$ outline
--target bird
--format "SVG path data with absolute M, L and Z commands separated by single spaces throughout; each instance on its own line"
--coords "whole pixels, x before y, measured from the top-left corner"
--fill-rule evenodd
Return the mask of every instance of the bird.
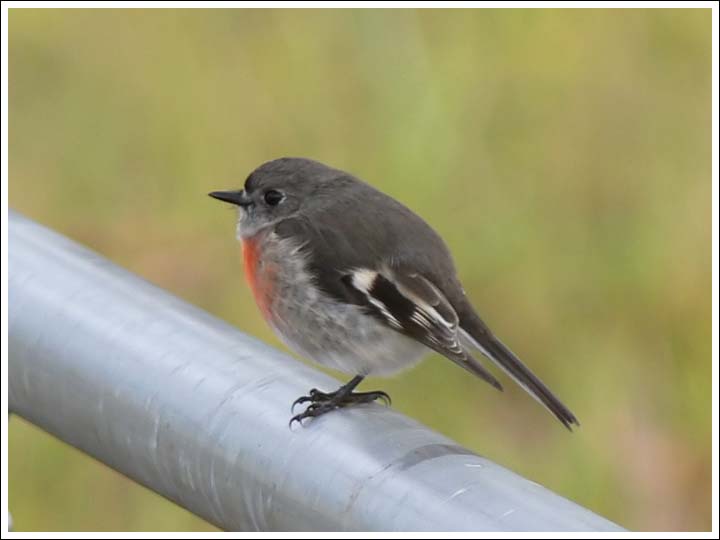
M 580 425 L 576 417 L 516 355 L 500 341 L 479 316 L 464 291 L 448 246 L 433 228 L 405 205 L 350 173 L 308 158 L 283 157 L 261 164 L 247 176 L 243 188 L 209 193 L 211 197 L 237 206 L 236 238 L 242 243 L 244 273 L 261 314 L 279 338 L 299 355 L 353 377 L 336 391 L 322 391 L 314 388 L 293 403 L 292 408 L 307 402 L 305 410 L 289 419 L 291 425 L 349 406 L 381 400 L 389 404 L 391 398 L 384 391 L 356 392 L 355 388 L 368 376 L 390 376 L 411 367 L 433 350 L 500 391 L 504 388 L 495 376 L 476 358 L 477 351 L 497 366 L 569 429 Z

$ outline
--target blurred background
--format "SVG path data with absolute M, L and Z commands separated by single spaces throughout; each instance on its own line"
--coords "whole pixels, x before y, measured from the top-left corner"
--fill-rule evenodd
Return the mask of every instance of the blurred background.
M 240 187 L 251 169 L 279 156 L 307 156 L 350 171 L 406 203 L 438 229 L 453 251 L 466 290 L 488 323 L 575 411 L 583 426 L 572 435 L 509 380 L 503 395 L 436 355 L 396 379 L 369 381 L 392 394 L 394 407 L 481 454 L 633 530 L 709 530 L 711 521 L 711 14 L 709 9 L 587 10 L 57 10 L 11 9 L 9 19 L 9 202 L 14 209 L 93 248 L 123 266 L 275 346 L 283 348 L 261 318 L 244 283 L 234 231 L 235 212 L 206 196 L 210 190 Z M 211 526 L 17 418 L 11 418 L 9 436 L 9 503 L 17 530 L 212 530 Z

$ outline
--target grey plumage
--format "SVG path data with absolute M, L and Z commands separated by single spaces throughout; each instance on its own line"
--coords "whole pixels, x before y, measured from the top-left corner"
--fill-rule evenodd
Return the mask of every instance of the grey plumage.
M 423 219 L 399 202 L 352 175 L 311 160 L 300 158 L 283 158 L 261 165 L 247 179 L 243 196 L 253 201 L 240 210 L 239 233 L 242 238 L 260 238 L 265 249 L 276 254 L 273 265 L 297 267 L 282 276 L 283 298 L 275 300 L 271 310 L 271 324 L 290 345 L 315 360 L 360 375 L 397 371 L 416 362 L 424 349 L 409 345 L 414 342 L 438 352 L 500 390 L 498 380 L 471 355 L 470 348 L 478 349 L 508 374 L 569 428 L 579 422 L 564 404 L 494 335 L 473 309 L 459 281 L 452 257 L 444 241 Z M 296 291 L 298 276 L 317 289 L 311 302 L 306 293 Z M 282 203 L 270 208 L 262 199 L 270 189 L 282 196 Z M 287 262 L 279 245 L 293 245 L 295 259 Z M 403 355 L 407 358 L 387 358 L 388 355 Z

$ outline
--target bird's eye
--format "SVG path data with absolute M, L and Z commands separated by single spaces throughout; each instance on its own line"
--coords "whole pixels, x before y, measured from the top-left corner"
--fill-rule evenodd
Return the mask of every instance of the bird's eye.
M 271 206 L 275 206 L 281 202 L 284 198 L 284 196 L 281 192 L 274 190 L 268 190 L 264 195 L 264 199 L 267 204 Z

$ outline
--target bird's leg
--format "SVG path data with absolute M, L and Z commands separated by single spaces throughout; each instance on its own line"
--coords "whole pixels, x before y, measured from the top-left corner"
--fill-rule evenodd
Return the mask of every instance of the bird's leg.
M 299 398 L 293 403 L 292 408 L 301 403 L 310 402 L 310 404 L 303 413 L 293 416 L 290 421 L 290 426 L 295 421 L 301 422 L 305 418 L 316 417 L 335 409 L 345 407 L 349 405 L 363 403 L 368 403 L 379 399 L 383 400 L 386 404 L 390 404 L 390 398 L 388 394 L 382 391 L 360 392 L 352 392 L 356 388 L 365 377 L 358 375 L 337 390 L 329 393 L 322 392 L 316 389 L 312 389 L 307 396 L 303 396 Z

